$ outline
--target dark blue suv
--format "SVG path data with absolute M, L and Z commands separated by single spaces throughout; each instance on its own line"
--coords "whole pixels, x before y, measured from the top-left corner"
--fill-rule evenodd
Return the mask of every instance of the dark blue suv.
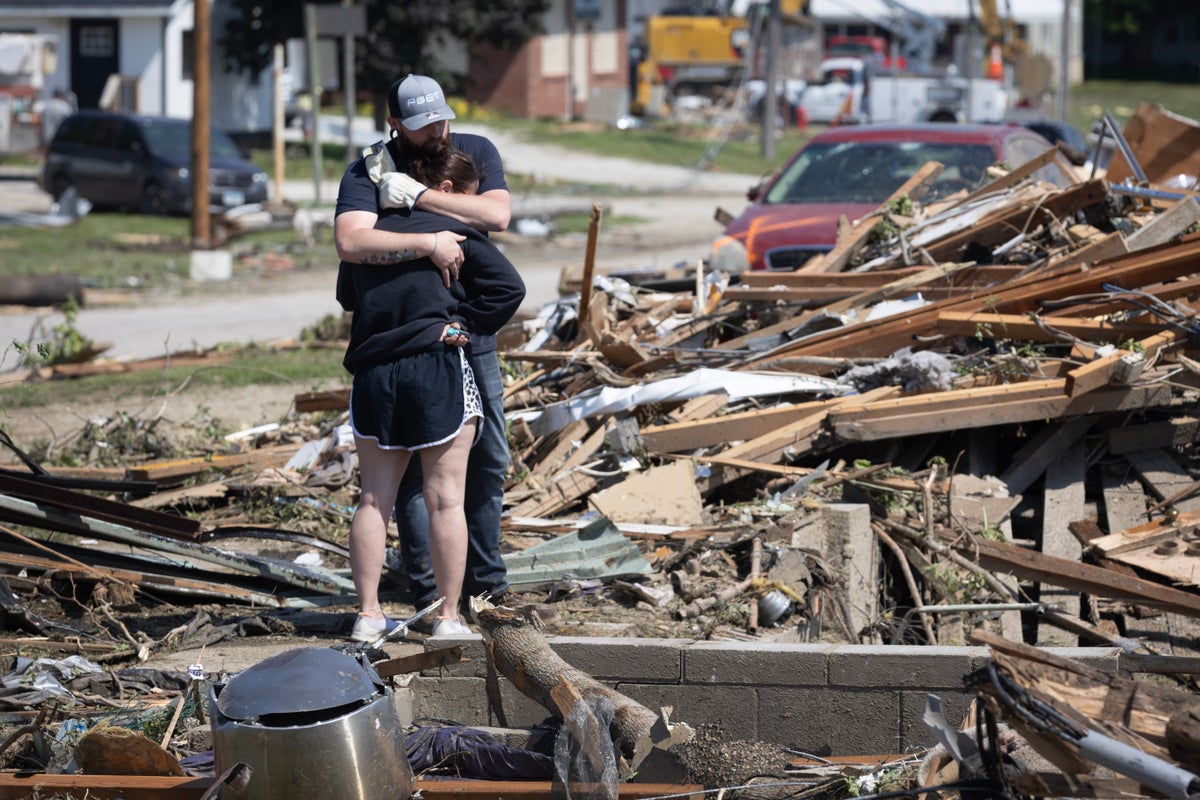
M 41 187 L 58 201 L 70 186 L 95 206 L 133 210 L 149 214 L 185 214 L 191 212 L 191 144 L 192 124 L 189 120 L 85 110 L 68 117 L 58 129 L 49 146 L 40 179 Z M 268 197 L 268 175 L 248 160 L 224 131 L 212 130 L 210 137 L 209 211 L 219 213 L 240 205 L 265 202 Z

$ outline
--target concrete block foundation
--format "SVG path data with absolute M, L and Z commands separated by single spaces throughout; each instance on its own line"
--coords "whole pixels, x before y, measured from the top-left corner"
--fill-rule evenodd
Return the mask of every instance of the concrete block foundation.
M 820 756 L 894 754 L 931 747 L 938 742 L 922 720 L 928 693 L 939 695 L 948 722 L 959 725 L 975 696 L 963 680 L 987 662 L 987 648 L 721 642 L 643 639 L 548 637 L 549 646 L 569 663 L 651 709 L 672 706 L 671 719 L 694 725 L 719 723 L 727 737 L 775 743 Z M 413 721 L 434 720 L 480 726 L 530 727 L 549 718 L 551 713 L 519 693 L 508 680 L 500 678 L 504 721 L 488 707 L 486 688 L 486 655 L 479 635 L 452 641 L 464 645 L 464 663 L 414 676 L 408 686 Z M 1120 648 L 1055 648 L 1050 651 L 1107 671 L 1118 671 Z M 444 647 L 451 642 L 443 639 L 426 643 L 429 650 Z

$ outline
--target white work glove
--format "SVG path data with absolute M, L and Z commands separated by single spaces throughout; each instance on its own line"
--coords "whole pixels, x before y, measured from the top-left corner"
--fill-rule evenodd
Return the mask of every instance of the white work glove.
M 414 208 L 421 194 L 427 191 L 428 187 L 404 173 L 396 172 L 390 172 L 382 175 L 379 182 L 379 204 L 381 208 Z
M 379 188 L 379 208 L 413 208 L 417 200 L 427 187 L 404 173 L 397 172 L 395 164 L 385 143 L 381 141 L 364 148 L 362 152 L 368 176 Z

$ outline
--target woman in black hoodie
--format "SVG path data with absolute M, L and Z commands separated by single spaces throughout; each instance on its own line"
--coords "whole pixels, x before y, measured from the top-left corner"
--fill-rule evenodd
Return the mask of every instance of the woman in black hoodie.
M 470 336 L 495 334 L 516 312 L 524 298 L 525 287 L 513 265 L 486 236 L 466 225 L 418 209 L 389 209 L 380 214 L 376 229 L 437 234 L 448 229 L 462 236 L 464 259 L 458 280 L 446 288 L 441 273 L 429 258 L 392 265 L 340 264 L 336 297 L 344 308 L 353 312 L 350 341 L 343 363 L 352 374 L 351 419 L 358 454 L 361 493 L 350 531 L 350 565 L 360 603 L 352 639 L 369 642 L 398 625 L 383 614 L 378 597 L 389 519 L 400 482 L 413 452 L 419 453 L 424 477 L 423 493 L 429 514 L 431 559 L 438 592 L 445 601 L 433 628 L 435 636 L 471 632 L 457 617 L 465 568 L 468 533 L 463 508 L 467 461 L 481 415 L 480 402 L 464 349 L 470 347 Z M 474 163 L 460 151 L 448 148 L 407 164 L 406 173 L 435 190 L 473 193 L 480 177 Z

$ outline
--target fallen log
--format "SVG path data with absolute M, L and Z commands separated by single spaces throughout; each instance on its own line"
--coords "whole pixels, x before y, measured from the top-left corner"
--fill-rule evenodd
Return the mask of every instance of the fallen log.
M 637 741 L 648 735 L 659 718 L 655 712 L 626 696 L 606 686 L 581 670 L 571 665 L 551 650 L 541 632 L 540 620 L 532 609 L 515 610 L 493 606 L 489 603 L 475 601 L 475 618 L 484 634 L 489 658 L 498 673 L 508 678 L 519 691 L 554 714 L 563 716 L 554 694 L 562 692 L 562 685 L 567 683 L 584 702 L 604 698 L 613 704 L 614 713 L 610 731 L 614 744 L 625 758 L 632 758 Z

